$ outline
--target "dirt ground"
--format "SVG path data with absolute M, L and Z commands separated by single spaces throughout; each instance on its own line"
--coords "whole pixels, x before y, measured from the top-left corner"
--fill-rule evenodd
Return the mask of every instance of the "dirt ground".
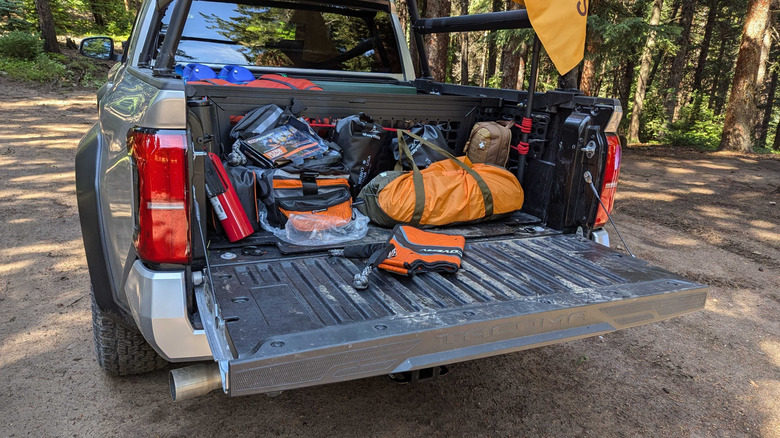
M 447 377 L 413 387 L 396 385 L 383 377 L 287 392 L 276 398 L 261 396 L 232 399 L 216 394 L 174 404 L 169 398 L 166 371 L 119 380 L 103 375 L 94 359 L 88 294 L 89 283 L 76 206 L 73 165 L 77 141 L 96 119 L 94 94 L 85 92 L 44 92 L 0 81 L 5 97 L 0 106 L 0 436 L 369 436 L 770 436 L 780 437 L 780 207 L 771 202 L 780 202 L 780 160 L 645 147 L 626 149 L 615 216 L 631 248 L 639 257 L 712 287 L 706 310 L 660 323 L 616 332 L 605 336 L 455 365 Z

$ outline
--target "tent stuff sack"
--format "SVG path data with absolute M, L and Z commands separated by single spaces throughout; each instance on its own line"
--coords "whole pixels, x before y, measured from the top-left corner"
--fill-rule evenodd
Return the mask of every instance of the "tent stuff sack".
M 472 163 L 465 157 L 457 158 L 434 144 L 408 131 L 398 130 L 398 143 L 404 159 L 411 163 L 413 171 L 403 171 L 401 162 L 397 163 L 394 171 L 382 172 L 362 189 L 359 196 L 364 202 L 358 205 L 358 209 L 375 223 L 382 226 L 391 227 L 397 224 L 406 224 L 428 226 L 439 226 L 486 221 L 518 210 L 522 207 L 524 196 L 522 188 L 514 175 L 506 169 L 488 164 Z M 410 137 L 420 142 L 422 146 L 430 148 L 447 158 L 421 170 L 415 164 L 404 137 Z
M 469 139 L 464 148 L 464 152 L 470 161 L 474 163 L 484 163 L 491 164 L 503 167 L 508 163 L 512 133 L 510 128 L 514 125 L 514 121 L 500 121 L 498 122 L 479 122 L 474 125 L 471 131 Z

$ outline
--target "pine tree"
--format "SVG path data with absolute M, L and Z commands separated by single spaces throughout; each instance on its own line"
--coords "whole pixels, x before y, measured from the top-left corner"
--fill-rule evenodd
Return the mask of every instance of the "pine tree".
M 752 152 L 752 139 L 753 124 L 757 110 L 756 100 L 757 88 L 756 80 L 761 53 L 764 33 L 769 19 L 769 10 L 770 0 L 751 0 L 748 9 L 744 24 L 742 37 L 724 123 L 724 129 L 718 150 L 730 150 L 742 152 Z
M 647 81 L 649 76 L 653 53 L 656 41 L 656 31 L 654 28 L 658 26 L 660 22 L 661 11 L 663 7 L 663 0 L 654 0 L 649 24 L 651 28 L 640 62 L 640 68 L 638 80 L 634 97 L 631 120 L 628 133 L 629 142 L 638 140 L 640 118 L 644 103 Z
M 44 44 L 44 51 L 51 53 L 60 53 L 59 45 L 56 36 L 54 20 L 48 0 L 34 0 L 35 6 L 37 11 L 39 27 Z

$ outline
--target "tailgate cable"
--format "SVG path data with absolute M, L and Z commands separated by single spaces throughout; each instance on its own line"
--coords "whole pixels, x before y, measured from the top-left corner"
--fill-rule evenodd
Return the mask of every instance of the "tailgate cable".
M 632 252 L 622 237 L 608 210 L 602 201 L 596 188 L 593 182 L 592 174 L 587 170 L 583 175 L 586 183 L 590 186 L 596 198 L 599 202 L 602 208 L 607 215 L 609 221 L 612 225 L 624 246 L 626 250 L 632 257 L 636 257 Z

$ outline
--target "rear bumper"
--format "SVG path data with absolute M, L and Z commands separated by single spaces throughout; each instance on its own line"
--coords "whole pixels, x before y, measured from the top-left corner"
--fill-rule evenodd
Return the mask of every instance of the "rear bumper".
M 575 297 L 564 300 L 531 298 L 527 300 L 469 309 L 386 319 L 333 327 L 272 338 L 264 341 L 250 357 L 232 358 L 224 336 L 210 336 L 210 342 L 215 342 L 222 353 L 214 354 L 222 372 L 224 390 L 231 396 L 279 391 L 424 368 L 508 353 L 601 334 L 624 328 L 658 321 L 702 309 L 706 303 L 707 291 L 698 284 L 681 281 L 659 281 L 644 282 L 642 294 L 625 288 L 637 288 L 637 284 L 618 286 L 608 292 L 618 295 L 642 295 L 641 297 L 612 301 L 594 302 L 592 296 Z M 196 293 L 204 321 L 219 321 L 218 312 L 207 288 L 197 288 Z M 224 333 L 217 322 L 214 333 Z
M 125 292 L 132 315 L 139 329 L 147 341 L 166 360 L 174 362 L 211 359 L 212 355 L 204 331 L 193 328 L 187 316 L 184 271 L 154 271 L 147 268 L 139 261 L 135 261 L 128 276 L 125 287 Z

